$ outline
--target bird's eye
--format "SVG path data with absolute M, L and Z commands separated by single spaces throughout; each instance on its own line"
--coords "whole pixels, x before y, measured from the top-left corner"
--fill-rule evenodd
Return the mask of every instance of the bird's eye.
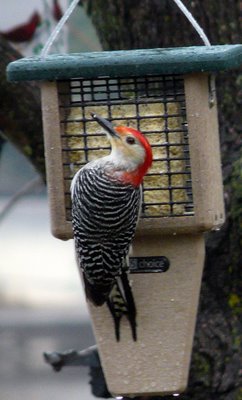
M 129 145 L 135 144 L 135 140 L 134 137 L 130 136 L 127 136 L 126 141 L 126 143 L 131 144 Z

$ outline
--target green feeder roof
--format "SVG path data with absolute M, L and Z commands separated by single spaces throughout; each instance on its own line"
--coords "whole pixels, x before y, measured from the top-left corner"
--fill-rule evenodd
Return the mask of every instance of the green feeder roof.
M 242 45 L 220 45 L 216 46 L 198 46 L 178 48 L 130 50 L 118 51 L 88 52 L 68 54 L 60 54 L 50 55 L 43 59 L 36 57 L 24 58 L 10 63 L 7 68 L 8 81 L 39 80 L 52 80 L 76 78 L 91 78 L 108 76 L 112 78 L 164 74 L 182 74 L 196 72 L 212 72 L 231 69 L 239 67 L 242 63 Z

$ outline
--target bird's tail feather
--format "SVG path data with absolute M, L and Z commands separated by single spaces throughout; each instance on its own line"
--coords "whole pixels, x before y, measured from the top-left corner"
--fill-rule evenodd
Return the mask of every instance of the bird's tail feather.
M 112 315 L 114 321 L 116 340 L 119 341 L 120 339 L 120 323 L 121 319 L 125 314 L 128 319 L 130 324 L 133 340 L 135 341 L 137 340 L 136 308 L 133 296 L 132 291 L 128 278 L 127 274 L 124 270 L 121 276 L 117 278 L 117 279 L 114 285 L 107 301 L 107 304 Z

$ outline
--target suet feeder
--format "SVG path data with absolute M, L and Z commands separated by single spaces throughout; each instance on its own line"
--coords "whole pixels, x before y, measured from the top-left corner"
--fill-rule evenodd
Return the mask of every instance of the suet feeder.
M 53 235 L 64 240 L 72 238 L 70 188 L 71 179 L 77 170 L 87 162 L 109 152 L 108 144 L 100 126 L 92 119 L 91 112 L 110 120 L 114 125 L 126 125 L 136 128 L 145 134 L 153 147 L 153 165 L 143 182 L 143 202 L 141 216 L 134 244 L 130 267 L 132 286 L 137 309 L 137 343 L 132 340 L 128 323 L 124 317 L 121 323 L 121 341 L 117 342 L 114 334 L 113 323 L 106 307 L 89 307 L 105 375 L 110 392 L 116 395 L 165 394 L 182 392 L 186 388 L 204 257 L 204 245 L 203 232 L 220 227 L 224 220 L 223 197 L 214 73 L 219 71 L 238 67 L 242 61 L 242 45 L 218 46 L 105 52 L 47 56 L 44 60 L 38 57 L 19 60 L 10 64 L 8 68 L 8 77 L 10 81 L 37 80 L 41 82 L 42 105 L 48 187 Z

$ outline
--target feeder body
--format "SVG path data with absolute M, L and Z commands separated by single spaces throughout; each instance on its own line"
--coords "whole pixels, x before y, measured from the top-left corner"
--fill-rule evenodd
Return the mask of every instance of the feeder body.
M 70 210 L 69 184 L 76 168 L 95 157 L 109 153 L 108 145 L 98 126 L 90 120 L 90 111 L 100 114 L 105 118 L 111 115 L 114 124 L 129 125 L 144 131 L 153 146 L 154 157 L 153 168 L 144 180 L 143 191 L 143 208 L 133 247 L 133 258 L 165 256 L 170 266 L 165 273 L 131 273 L 130 278 L 137 311 L 137 342 L 133 341 L 128 320 L 122 319 L 120 329 L 120 342 L 116 341 L 112 318 L 106 306 L 96 307 L 89 303 L 94 330 L 106 379 L 110 392 L 116 395 L 145 395 L 179 393 L 186 389 L 204 257 L 204 240 L 202 232 L 220 226 L 224 218 L 216 101 L 210 108 L 209 74 L 196 73 L 181 76 L 156 78 L 156 85 L 165 91 L 155 98 L 149 93 L 144 103 L 142 96 L 138 99 L 137 80 L 119 81 L 119 86 L 128 93 L 128 101 L 117 101 L 110 105 L 110 98 L 98 101 L 94 104 L 91 91 L 96 84 L 97 96 L 101 97 L 104 90 L 103 81 L 46 82 L 42 84 L 43 119 L 46 145 L 50 203 L 53 211 L 58 203 L 58 213 L 52 212 L 52 233 L 65 240 L 72 237 Z M 81 86 L 84 93 L 80 98 L 82 106 L 71 104 Z M 116 90 L 115 81 L 107 81 L 109 93 Z M 57 156 L 52 157 L 52 149 L 59 149 Z M 136 86 L 135 96 L 128 92 Z M 59 175 L 58 180 L 53 179 L 56 169 Z M 145 77 L 142 84 L 150 85 Z M 53 136 L 53 120 L 56 125 Z
M 58 203 L 58 213 L 52 213 L 52 231 L 55 236 L 64 239 L 72 238 L 70 191 L 70 182 L 76 170 L 89 161 L 109 153 L 108 143 L 97 125 L 91 120 L 90 113 L 94 112 L 106 118 L 111 117 L 113 124 L 131 126 L 144 131 L 153 147 L 154 159 L 152 169 L 144 179 L 141 216 L 133 245 L 133 260 L 151 259 L 159 264 L 161 254 L 168 261 L 169 267 L 164 273 L 131 273 L 130 278 L 137 311 L 137 342 L 133 341 L 128 320 L 122 319 L 120 329 L 120 342 L 116 341 L 112 318 L 106 306 L 98 307 L 88 303 L 103 368 L 109 390 L 115 395 L 146 395 L 180 393 L 186 389 L 204 258 L 204 243 L 203 232 L 220 226 L 224 219 L 222 187 L 216 101 L 210 106 L 209 74 L 195 73 L 182 75 L 156 77 L 150 82 L 148 78 L 118 80 L 98 78 L 94 80 L 77 79 L 73 81 L 49 82 L 42 83 L 43 120 L 45 131 L 50 204 L 53 211 Z M 60 182 L 52 179 L 57 168 Z M 62 149 L 52 158 L 52 149 Z M 159 93 L 154 96 L 152 91 L 157 85 Z M 53 136 L 53 120 L 58 121 Z M 141 93 L 146 85 L 146 99 Z M 111 95 L 115 100 L 110 103 Z
M 52 234 L 63 240 L 72 239 L 70 185 L 75 172 L 88 162 L 108 154 L 110 150 L 100 128 L 90 115 L 94 112 L 109 120 L 115 125 L 125 125 L 139 130 L 146 135 L 153 149 L 153 165 L 144 179 L 142 190 L 142 210 L 134 241 L 130 267 L 130 279 L 137 310 L 137 342 L 133 341 L 128 321 L 122 318 L 120 330 L 120 342 L 116 341 L 112 318 L 106 306 L 97 307 L 88 303 L 103 368 L 109 390 L 115 395 L 130 396 L 181 393 L 186 388 L 204 259 L 204 231 L 220 228 L 224 220 L 223 189 L 222 183 L 216 99 L 211 84 L 211 76 L 216 71 L 239 67 L 242 61 L 242 45 L 229 46 L 205 46 L 176 49 L 159 49 L 50 56 L 45 60 L 35 59 L 23 60 L 10 64 L 8 75 L 11 80 L 36 79 L 41 81 L 41 90 L 48 187 L 51 215 Z

